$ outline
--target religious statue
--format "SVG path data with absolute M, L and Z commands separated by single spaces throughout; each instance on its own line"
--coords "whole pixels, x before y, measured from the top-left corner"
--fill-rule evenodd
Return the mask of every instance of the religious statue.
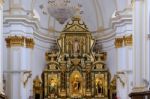
M 73 52 L 75 53 L 79 53 L 80 49 L 80 45 L 78 40 L 76 38 L 73 43 Z
M 98 95 L 103 93 L 103 83 L 101 78 L 97 78 L 96 81 L 96 90 Z
M 78 93 L 81 87 L 81 83 L 79 79 L 79 76 L 77 75 L 75 75 L 74 81 L 72 83 L 73 92 L 75 92 L 76 93 L 77 91 Z
M 72 45 L 72 41 L 68 41 L 68 53 L 71 54 L 72 52 L 72 48 L 73 50 Z
M 36 76 L 35 80 L 33 82 L 33 87 L 34 95 L 35 99 L 40 99 L 41 95 L 40 92 L 41 94 L 41 82 L 39 76 Z
M 35 80 L 33 81 L 34 87 L 35 88 L 41 87 L 41 82 L 39 76 L 36 76 Z
M 52 78 L 51 78 L 49 82 L 49 93 L 55 93 L 56 91 L 56 85 L 57 85 L 55 80 Z

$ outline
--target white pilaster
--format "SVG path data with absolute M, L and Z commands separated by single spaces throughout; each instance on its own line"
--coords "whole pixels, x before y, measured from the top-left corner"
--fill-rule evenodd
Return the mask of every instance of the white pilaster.
M 149 62 L 150 58 L 150 35 L 149 37 L 150 33 L 150 27 L 149 29 L 150 25 L 150 5 L 149 7 L 150 3 L 150 0 L 145 0 L 145 1 L 144 5 L 145 3 L 144 11 L 145 9 L 144 13 L 145 12 L 144 16 L 145 14 L 144 20 L 145 24 L 144 22 L 144 27 L 145 39 L 144 37 L 145 41 L 144 39 L 145 43 L 145 47 L 144 45 L 145 49 L 145 61 L 144 76 L 143 75 L 144 81 L 145 79 L 148 83 L 150 80 L 150 60 Z
M 120 9 L 117 10 L 122 10 L 115 13 L 119 14 L 112 17 L 112 26 L 114 29 L 116 34 L 116 38 L 119 38 L 123 40 L 122 45 L 123 46 L 118 46 L 116 49 L 117 56 L 116 59 L 116 63 L 117 67 L 116 71 L 117 71 L 116 75 L 118 75 L 121 79 L 123 81 L 120 81 L 120 79 L 117 79 L 117 97 L 121 99 L 129 99 L 129 98 L 128 94 L 131 92 L 132 84 L 131 86 L 133 79 L 131 78 L 133 78 L 131 73 L 128 73 L 129 71 L 132 72 L 132 64 L 133 66 L 132 59 L 132 50 L 133 52 L 132 44 L 129 46 L 125 45 L 125 37 L 130 36 L 128 35 L 133 35 L 132 32 L 133 32 L 132 25 L 132 8 L 128 6 L 130 6 L 129 0 L 121 0 L 123 1 L 116 0 L 119 5 L 120 5 Z M 122 4 L 126 3 L 126 6 L 123 6 L 122 8 L 121 4 L 124 5 Z
M 147 8 L 146 13 L 147 13 L 146 16 L 146 20 L 147 18 L 146 23 L 147 21 L 146 25 L 147 23 L 146 30 L 147 36 L 148 40 L 147 38 L 146 45 L 147 46 L 146 50 L 147 48 L 146 53 L 147 51 L 146 55 L 147 55 L 146 59 L 147 73 L 147 78 L 150 83 L 150 60 L 149 62 L 150 58 L 150 36 L 147 35 L 150 35 L 150 27 L 149 29 L 150 25 L 150 5 L 149 7 L 150 4 L 150 0 L 146 0 L 146 10 Z
M 20 90 L 21 92 L 20 88 L 20 84 L 21 78 L 20 74 L 21 74 L 20 70 L 21 60 L 21 53 L 20 55 L 21 51 L 21 48 L 17 47 L 12 47 L 14 48 L 8 48 L 8 61 L 9 65 L 8 63 L 7 71 L 4 72 L 7 73 L 8 76 L 6 82 L 7 80 L 7 88 L 6 86 L 7 90 L 6 88 L 7 92 L 7 95 L 9 99 L 21 99 Z
M 30 95 L 30 90 L 32 90 L 32 85 L 31 87 L 32 83 L 31 85 L 32 82 L 29 83 L 29 80 L 32 78 L 29 78 L 27 83 L 25 85 L 24 82 L 25 80 L 23 79 L 26 79 L 26 76 L 23 74 L 27 71 L 31 71 L 32 61 L 32 56 L 33 58 L 32 54 L 32 52 L 33 54 L 32 49 L 29 48 L 16 46 L 17 47 L 14 47 L 8 48 L 8 59 L 9 57 L 8 61 L 9 65 L 7 70 L 6 72 L 8 76 L 7 79 L 7 90 L 9 99 L 28 99 Z M 27 76 L 29 76 L 28 74 Z
M 146 69 L 145 62 L 145 41 L 146 37 L 144 29 L 145 24 L 144 19 L 145 15 L 144 10 L 144 1 L 142 0 L 135 0 L 133 10 L 133 25 L 134 29 L 133 36 L 134 39 L 133 44 L 134 42 L 133 47 L 133 62 L 134 66 L 133 68 L 134 78 L 133 87 L 134 85 L 133 91 L 140 91 L 144 90 L 144 86 L 143 79 L 145 75 L 145 67 Z
M 3 35 L 3 10 L 2 1 L 0 0 L 0 93 L 4 92 L 3 91 L 3 67 L 2 69 L 3 65 L 2 54 L 2 49 L 3 43 L 2 39 Z

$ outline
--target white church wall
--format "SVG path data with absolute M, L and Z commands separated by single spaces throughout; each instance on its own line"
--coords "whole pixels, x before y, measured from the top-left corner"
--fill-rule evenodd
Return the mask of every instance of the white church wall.
M 129 85 L 133 82 L 132 74 L 128 74 L 127 72 L 129 71 L 133 71 L 133 70 L 132 66 L 133 68 L 132 57 L 133 59 L 132 55 L 133 55 L 132 51 L 132 47 L 124 46 L 124 45 L 120 48 L 116 48 L 117 52 L 117 71 L 119 76 L 123 82 L 122 84 L 118 79 L 117 88 L 118 89 L 117 92 L 118 97 L 120 97 L 122 99 L 127 99 L 129 98 L 128 95 L 130 93 L 133 86 Z M 123 34 L 124 36 L 128 34 L 128 32 L 132 33 L 131 29 L 130 31 L 129 31 L 124 32 L 120 31 L 122 36 Z M 120 35 L 119 36 L 120 38 Z M 126 94 L 123 94 L 124 93 Z
M 111 79 L 113 77 L 116 72 L 117 65 L 116 67 L 117 63 L 116 65 L 116 50 L 114 46 L 114 40 L 112 39 L 109 40 L 104 42 L 101 42 L 102 46 L 102 51 L 107 52 L 107 57 L 106 64 L 111 74 Z
M 110 18 L 112 15 L 115 9 L 115 4 L 113 0 L 104 0 L 98 1 L 100 0 L 94 0 L 98 2 L 95 2 L 100 6 L 102 15 L 103 23 L 103 27 L 106 28 L 110 28 L 111 27 L 110 24 Z M 110 4 L 112 5 L 109 5 L 109 9 L 108 7 L 108 4 Z
M 35 76 L 39 75 L 40 76 L 46 65 L 45 54 L 50 48 L 50 44 L 46 45 L 45 43 L 46 46 L 44 48 L 43 44 L 44 46 L 44 43 L 40 41 L 35 39 L 35 46 L 33 54 L 34 54 L 33 59 L 33 66 L 32 64 L 33 76 L 31 77 L 35 78 Z

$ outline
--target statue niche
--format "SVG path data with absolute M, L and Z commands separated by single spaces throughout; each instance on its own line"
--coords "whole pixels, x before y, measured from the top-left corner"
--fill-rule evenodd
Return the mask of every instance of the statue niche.
M 50 78 L 48 81 L 49 90 L 48 88 L 48 90 L 50 94 L 55 94 L 57 91 L 57 79 L 53 77 L 54 78 Z
M 82 95 L 82 79 L 83 79 L 79 71 L 73 71 L 73 72 L 70 77 L 70 91 L 72 96 L 74 97 L 77 96 L 75 97 L 80 96 Z
M 72 49 L 74 53 L 79 53 L 80 51 L 80 44 L 77 38 L 75 38 L 75 40 L 73 42 L 73 49 Z
M 92 36 L 87 27 L 84 23 L 79 17 L 73 17 L 71 21 L 67 23 L 65 27 L 62 31 L 59 38 L 57 40 L 59 51 L 55 50 L 57 47 L 53 48 L 45 54 L 46 58 L 47 64 L 42 74 L 42 95 L 43 99 L 73 99 L 77 98 L 84 99 L 109 99 L 109 73 L 107 68 L 105 64 L 106 56 L 107 54 L 103 52 L 97 51 L 99 52 L 93 52 L 93 48 L 95 43 L 95 41 Z

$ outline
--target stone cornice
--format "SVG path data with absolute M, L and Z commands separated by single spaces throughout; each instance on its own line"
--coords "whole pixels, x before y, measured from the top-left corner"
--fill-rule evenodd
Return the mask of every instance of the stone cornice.
M 128 23 L 132 24 L 132 16 L 130 15 L 124 15 L 122 16 L 116 17 L 111 20 L 112 23 L 111 24 L 113 29 L 117 29 L 116 28 L 119 24 Z
M 110 28 L 108 29 L 104 29 L 106 30 L 99 32 L 101 33 L 95 33 L 93 34 L 94 38 L 98 41 L 108 41 L 110 39 L 114 38 L 115 36 L 116 35 L 114 30 Z
M 116 27 L 118 24 L 127 23 L 132 23 L 132 8 L 127 8 L 122 11 L 119 11 L 115 12 L 116 16 L 112 17 L 111 21 L 111 25 L 113 29 L 116 29 Z
M 116 16 L 114 17 L 112 17 L 111 22 L 111 28 L 107 29 L 105 29 L 99 33 L 94 33 L 93 35 L 96 39 L 98 42 L 106 42 L 111 40 L 109 39 L 115 39 L 116 33 L 117 26 L 118 27 L 122 26 L 121 27 L 124 25 L 128 24 L 132 24 L 132 8 L 127 8 L 121 11 L 117 11 L 116 13 Z
M 13 24 L 21 24 L 21 25 L 29 27 L 29 26 L 33 28 L 35 32 L 33 32 L 34 37 L 39 38 L 39 39 L 50 43 L 51 41 L 51 43 L 55 43 L 56 39 L 53 35 L 48 35 L 50 34 L 45 35 L 43 32 L 43 35 L 40 31 L 40 29 L 44 29 L 41 27 L 40 28 L 39 21 L 35 18 L 30 17 L 23 15 L 20 15 L 16 16 L 4 16 L 4 27 L 8 26 L 6 27 L 8 27 L 12 25 Z M 48 30 L 44 30 L 47 31 L 48 33 Z

